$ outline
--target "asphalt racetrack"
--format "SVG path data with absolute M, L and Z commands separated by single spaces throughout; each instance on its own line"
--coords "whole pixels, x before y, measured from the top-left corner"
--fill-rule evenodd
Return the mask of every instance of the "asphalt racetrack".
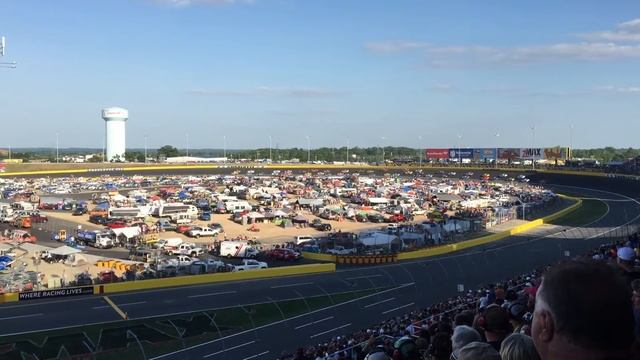
M 474 289 L 483 284 L 498 281 L 569 256 L 580 254 L 624 233 L 640 222 L 640 204 L 637 200 L 620 194 L 582 188 L 547 185 L 559 190 L 563 190 L 589 198 L 603 199 L 608 206 L 608 212 L 601 218 L 580 228 L 564 228 L 545 225 L 530 232 L 494 243 L 438 257 L 372 267 L 342 268 L 334 273 L 216 284 L 110 295 L 111 300 L 127 313 L 129 319 L 140 319 L 223 307 L 270 302 L 285 299 L 297 299 L 361 289 L 381 288 L 378 292 L 348 302 L 319 309 L 312 312 L 214 340 L 159 357 L 165 359 L 274 359 L 283 351 L 293 351 L 299 346 L 324 342 L 330 337 L 352 332 L 372 325 L 381 320 L 403 314 L 415 308 L 426 306 L 456 295 L 459 283 L 467 289 Z M 103 298 L 98 296 L 13 303 L 0 306 L 1 336 L 122 320 Z

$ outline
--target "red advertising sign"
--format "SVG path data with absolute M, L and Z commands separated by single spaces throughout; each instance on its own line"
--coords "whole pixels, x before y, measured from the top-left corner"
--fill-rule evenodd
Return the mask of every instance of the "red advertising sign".
M 448 159 L 449 157 L 449 149 L 426 149 L 426 158 L 431 159 Z
M 6 166 L 6 164 L 2 162 L 0 162 L 0 172 L 5 172 Z

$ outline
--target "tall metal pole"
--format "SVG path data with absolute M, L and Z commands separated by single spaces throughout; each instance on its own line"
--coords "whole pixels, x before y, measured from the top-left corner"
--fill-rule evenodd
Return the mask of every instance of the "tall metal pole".
M 147 161 L 147 137 L 145 134 L 144 139 L 144 162 L 146 165 Z
M 532 133 L 532 151 L 535 147 L 535 130 L 536 130 L 535 126 L 533 126 L 531 127 Z M 535 170 L 535 155 L 536 154 L 532 153 L 532 170 Z
M 566 157 L 571 158 L 571 154 L 573 149 L 573 129 L 574 125 L 572 124 L 570 124 L 569 133 L 569 154 L 566 155 L 568 156 Z
M 224 160 L 226 163 L 226 135 L 224 135 L 223 138 L 223 154 Z
M 271 164 L 272 160 L 272 137 L 270 134 L 269 139 L 269 161 Z
M 383 166 L 385 163 L 385 145 L 384 140 L 385 142 L 385 137 L 381 137 L 382 143 L 382 147 L 381 152 L 382 156 L 382 160 L 381 162 Z
M 346 153 L 346 164 L 350 163 L 349 162 L 349 152 L 350 140 L 349 138 L 345 139 L 347 140 Z
M 189 157 L 189 135 L 187 132 L 186 137 L 186 156 Z
M 458 139 L 458 163 L 460 167 L 462 166 L 461 157 L 461 142 L 463 135 L 459 134 L 457 135 Z
M 12 158 L 12 154 L 11 145 L 9 145 L 8 148 L 8 156 L 11 161 Z
M 501 137 L 500 136 L 500 134 L 498 133 L 495 134 L 496 139 L 495 150 L 495 160 L 494 158 L 495 165 L 496 170 L 498 167 L 498 143 L 497 138 Z
M 56 163 L 59 163 L 59 135 L 60 134 L 56 133 Z
M 307 163 L 310 163 L 310 151 L 311 149 L 310 136 L 306 136 L 308 148 L 307 151 L 308 149 L 308 156 Z
M 421 168 L 422 166 L 423 151 L 422 142 L 422 136 L 418 136 L 419 144 L 419 164 Z

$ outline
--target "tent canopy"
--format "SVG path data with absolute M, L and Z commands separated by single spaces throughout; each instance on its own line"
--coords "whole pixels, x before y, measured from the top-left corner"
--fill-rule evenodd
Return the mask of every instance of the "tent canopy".
M 81 251 L 81 250 L 65 245 L 62 246 L 49 251 L 49 253 L 53 255 L 66 256 L 78 253 L 82 252 Z

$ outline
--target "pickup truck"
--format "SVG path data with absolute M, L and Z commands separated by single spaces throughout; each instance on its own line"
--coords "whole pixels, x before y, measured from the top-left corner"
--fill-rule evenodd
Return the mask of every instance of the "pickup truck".
M 198 226 L 193 227 L 193 228 L 186 232 L 186 236 L 198 238 L 202 236 L 214 236 L 220 233 L 220 230 L 213 229 L 206 227 Z
M 265 269 L 269 268 L 266 262 L 262 262 L 255 260 L 250 259 L 246 259 L 239 265 L 235 265 L 233 269 L 234 272 L 248 270 Z
M 163 218 L 164 219 L 159 219 L 156 224 L 160 227 L 161 230 L 166 231 L 175 231 L 176 229 L 176 225 L 172 224 L 169 219 Z
M 198 247 L 197 248 L 195 244 L 189 243 L 183 243 L 179 245 L 176 248 L 169 250 L 169 254 L 172 255 L 189 255 L 193 257 L 196 257 L 201 255 L 205 252 L 202 248 Z
M 347 249 L 342 246 L 336 246 L 332 249 L 328 249 L 327 252 L 328 254 L 339 255 L 346 255 L 353 254 L 357 253 L 355 248 L 351 248 Z

